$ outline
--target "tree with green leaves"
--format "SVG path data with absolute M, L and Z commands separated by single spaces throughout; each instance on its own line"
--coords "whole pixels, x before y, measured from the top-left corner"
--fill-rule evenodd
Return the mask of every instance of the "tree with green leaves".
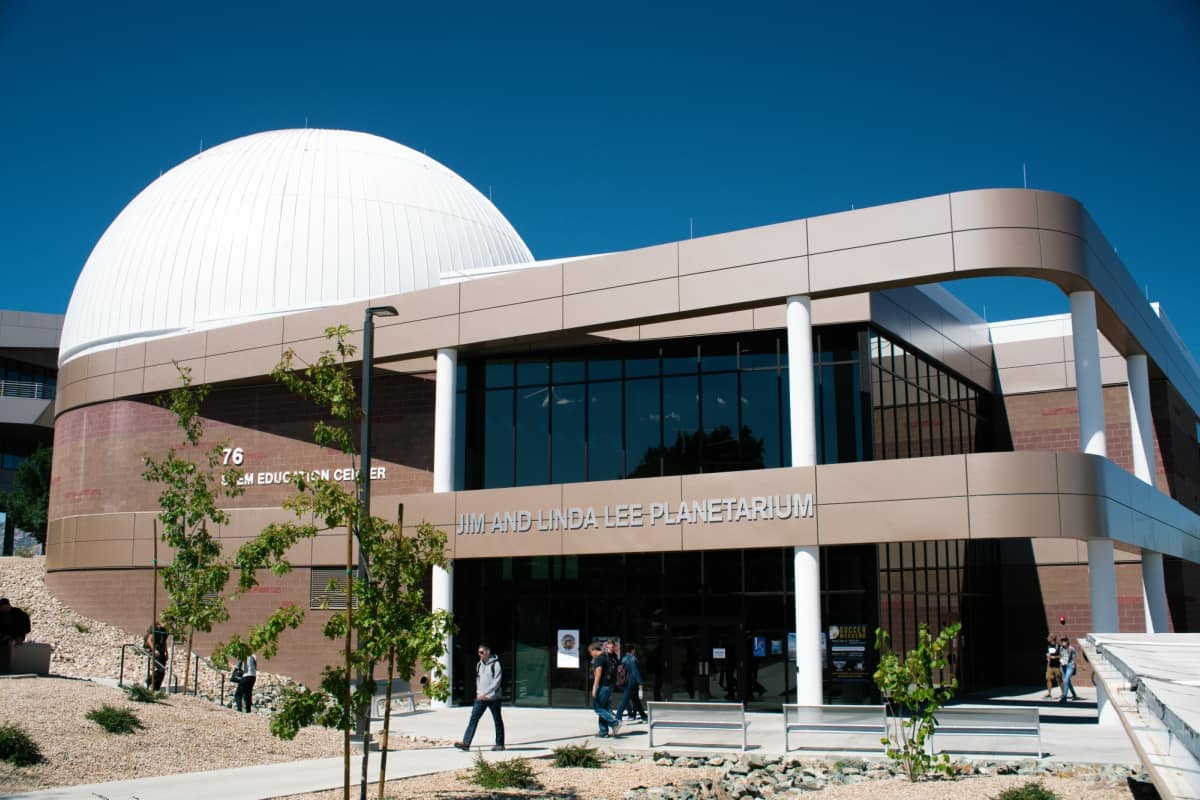
M 888 716 L 892 721 L 887 738 L 882 739 L 888 756 L 897 762 L 911 782 L 934 772 L 951 773 L 949 758 L 945 753 L 938 759 L 928 752 L 927 744 L 936 724 L 936 712 L 952 699 L 958 686 L 956 677 L 946 673 L 950 645 L 961 629 L 961 623 L 955 622 L 941 631 L 935 639 L 931 636 L 927 623 L 920 623 L 918 631 L 917 646 L 901 656 L 892 650 L 890 635 L 882 629 L 876 629 L 876 647 L 881 653 L 879 665 L 873 677 L 887 705 Z
M 0 494 L 0 509 L 6 513 L 13 526 L 30 534 L 40 544 L 44 546 L 46 537 L 52 457 L 51 447 L 41 445 L 17 467 L 12 491 Z M 11 554 L 12 543 L 6 537 L 5 554 Z
M 364 680 L 358 691 L 352 691 L 353 674 L 369 675 L 376 662 L 387 659 L 390 673 L 409 679 L 419 665 L 430 673 L 427 694 L 440 700 L 450 693 L 441 660 L 453 623 L 449 612 L 429 610 L 420 587 L 434 566 L 445 566 L 446 534 L 424 523 L 412 535 L 402 535 L 400 524 L 366 514 L 361 492 L 348 490 L 336 481 L 298 472 L 290 479 L 297 492 L 282 503 L 297 519 L 273 523 L 237 551 L 238 593 L 251 591 L 264 571 L 282 576 L 292 569 L 286 554 L 295 543 L 329 531 L 343 531 L 347 534 L 346 608 L 330 616 L 322 631 L 327 638 L 346 642 L 343 663 L 324 667 L 318 689 L 296 686 L 285 687 L 269 727 L 275 736 L 292 739 L 301 728 L 314 724 L 344 730 L 346 799 L 350 794 L 350 733 L 356 722 L 367 719 L 375 681 Z M 287 351 L 272 376 L 299 396 L 314 402 L 328 416 L 314 425 L 315 443 L 343 452 L 362 481 L 370 465 L 359 465 L 353 433 L 361 415 L 350 364 L 357 349 L 346 340 L 351 330 L 344 325 L 325 331 L 335 347 L 321 353 L 313 363 L 299 366 L 295 351 Z M 217 648 L 217 658 L 241 658 L 253 651 L 270 658 L 278 649 L 282 632 L 300 626 L 305 612 L 290 605 L 276 610 L 268 619 Z M 370 566 L 365 582 L 355 575 L 350 535 L 357 536 L 360 557 Z
M 207 385 L 193 385 L 189 368 L 177 365 L 182 385 L 155 401 L 173 414 L 183 434 L 181 448 L 172 447 L 161 460 L 143 454 L 143 479 L 162 485 L 159 496 L 161 539 L 172 551 L 171 562 L 158 571 L 169 602 L 158 619 L 173 636 L 186 642 L 185 688 L 189 680 L 193 639 L 196 632 L 210 633 L 214 626 L 229 619 L 223 593 L 231 573 L 229 562 L 223 558 L 219 540 L 210 528 L 229 523 L 228 514 L 217 506 L 221 499 L 239 496 L 244 490 L 239 484 L 241 469 L 225 464 L 226 443 L 220 442 L 206 447 L 203 442 L 204 422 L 198 411 L 209 390 Z

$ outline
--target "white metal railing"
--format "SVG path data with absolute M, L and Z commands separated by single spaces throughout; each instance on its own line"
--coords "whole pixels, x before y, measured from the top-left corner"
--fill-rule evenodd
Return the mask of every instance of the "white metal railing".
M 39 399 L 53 399 L 55 395 L 55 386 L 46 382 L 0 380 L 0 396 Z

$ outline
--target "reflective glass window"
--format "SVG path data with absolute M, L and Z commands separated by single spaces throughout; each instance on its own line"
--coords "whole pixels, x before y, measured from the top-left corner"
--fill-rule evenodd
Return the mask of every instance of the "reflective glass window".
M 626 380 L 624 385 L 626 426 L 625 431 L 625 473 L 627 477 L 646 477 L 662 475 L 660 381 L 656 378 Z
M 568 483 L 586 480 L 587 471 L 587 451 L 585 403 L 586 387 L 581 384 L 553 387 L 551 395 L 551 424 L 552 470 L 551 480 L 555 483 Z
M 485 411 L 483 437 L 484 485 L 488 487 L 508 487 L 513 485 L 513 392 L 509 390 L 491 390 L 485 393 Z
M 740 403 L 743 446 L 742 461 L 745 468 L 750 469 L 762 467 L 771 468 L 780 466 L 782 462 L 782 430 L 779 403 L 779 380 L 774 370 L 754 372 L 743 372 L 740 377 Z M 756 454 L 762 460 L 756 462 Z
M 548 386 L 519 388 L 516 392 L 515 485 L 521 486 L 546 484 L 549 480 L 549 441 L 550 391 Z
M 616 479 L 622 477 L 624 471 L 622 453 L 622 402 L 621 383 L 617 382 L 589 383 L 588 390 L 587 429 L 588 443 L 587 451 L 588 467 L 587 480 L 592 481 Z
M 739 416 L 737 374 L 732 372 L 702 376 L 702 421 L 704 432 L 702 447 L 702 468 L 704 472 L 730 471 L 740 468 Z
M 485 386 L 488 388 L 495 388 L 512 386 L 514 378 L 514 363 L 511 361 L 490 361 L 486 363 L 485 372 Z
M 694 474 L 699 471 L 699 458 L 697 432 L 699 428 L 698 379 L 694 374 L 687 376 L 667 377 L 663 378 L 663 423 L 662 427 L 664 454 L 663 475 Z

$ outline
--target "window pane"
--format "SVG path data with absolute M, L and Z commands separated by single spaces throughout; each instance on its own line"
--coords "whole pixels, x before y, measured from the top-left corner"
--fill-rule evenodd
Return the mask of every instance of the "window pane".
M 515 485 L 539 485 L 547 483 L 549 478 L 548 465 L 549 405 L 550 391 L 548 386 L 522 388 L 517 390 L 516 478 Z
M 645 477 L 661 475 L 661 443 L 659 378 L 628 380 L 625 384 L 625 406 L 626 428 L 625 433 L 626 477 Z
M 663 445 L 665 449 L 663 475 L 693 474 L 699 471 L 699 454 L 696 434 L 699 428 L 698 379 L 694 376 L 663 378 Z
M 740 448 L 738 438 L 738 393 L 736 373 L 725 373 L 704 376 L 702 386 L 702 421 L 704 432 L 702 459 L 704 472 L 730 471 L 740 469 Z
M 559 384 L 583 381 L 585 377 L 585 366 L 583 361 L 577 360 L 572 361 L 555 361 L 552 365 L 552 383 Z
M 586 479 L 585 399 L 585 387 L 580 384 L 556 387 L 552 391 L 551 417 L 553 453 L 551 479 L 554 483 L 578 482 Z
M 617 479 L 623 476 L 622 444 L 622 413 L 621 384 L 616 382 L 589 383 L 588 390 L 588 445 L 587 449 L 588 467 L 587 480 L 592 481 Z
M 657 356 L 645 358 L 631 358 L 625 360 L 625 378 L 657 376 L 659 373 L 659 358 Z
M 664 375 L 693 374 L 697 372 L 698 363 L 695 354 L 689 355 L 665 357 L 662 360 L 662 370 Z
M 590 360 L 587 365 L 587 372 L 588 380 L 594 381 L 596 380 L 619 379 L 621 376 L 621 361 L 618 359 L 601 359 L 599 360 Z
M 748 469 L 765 467 L 770 468 L 781 466 L 782 460 L 781 424 L 779 406 L 779 381 L 775 371 L 744 372 L 740 378 L 741 393 L 741 424 L 745 430 L 742 440 L 742 464 Z
M 510 361 L 497 361 L 495 362 L 488 362 L 485 367 L 485 385 L 489 388 L 497 388 L 511 386 L 513 385 L 514 372 L 514 364 Z
M 532 361 L 517 363 L 517 384 L 521 386 L 537 385 L 546 385 L 549 381 L 549 364 L 545 361 Z
M 511 389 L 489 391 L 485 393 L 484 459 L 484 487 L 508 487 L 513 485 L 513 393 Z

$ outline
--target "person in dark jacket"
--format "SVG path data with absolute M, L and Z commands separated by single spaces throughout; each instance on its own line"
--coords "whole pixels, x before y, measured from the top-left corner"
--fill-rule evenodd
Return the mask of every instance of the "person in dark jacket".
M 498 657 L 492 654 L 490 646 L 482 642 L 478 648 L 479 661 L 476 668 L 476 696 L 467 728 L 462 740 L 454 743 L 455 747 L 464 751 L 469 750 L 477 725 L 485 710 L 491 711 L 495 729 L 495 744 L 491 750 L 498 751 L 505 751 L 505 731 L 501 712 L 502 692 L 502 669 Z
M 615 714 L 618 720 L 622 719 L 624 713 L 628 710 L 630 720 L 639 719 L 643 722 L 647 722 L 647 715 L 640 696 L 640 687 L 644 683 L 637 657 L 637 647 L 633 644 L 625 644 L 625 652 L 621 660 L 625 675 L 624 694 Z
M 11 671 L 12 655 L 15 644 L 25 641 L 26 635 L 32 630 L 29 615 L 19 608 L 12 606 L 7 598 L 0 598 L 0 674 L 6 674 Z

